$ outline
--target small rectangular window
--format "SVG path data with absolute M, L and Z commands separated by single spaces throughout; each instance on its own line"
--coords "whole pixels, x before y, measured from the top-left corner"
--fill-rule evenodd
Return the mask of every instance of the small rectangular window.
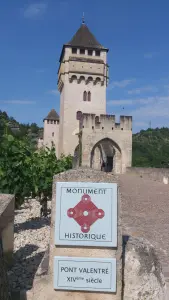
M 96 53 L 96 56 L 100 56 L 100 51 L 97 50 L 95 53 Z
M 77 54 L 77 48 L 72 48 L 72 54 Z
M 55 119 L 54 124 L 56 124 L 56 120 Z
M 80 49 L 80 54 L 85 54 L 85 49 Z
M 92 56 L 93 54 L 93 50 L 88 50 L 88 55 Z

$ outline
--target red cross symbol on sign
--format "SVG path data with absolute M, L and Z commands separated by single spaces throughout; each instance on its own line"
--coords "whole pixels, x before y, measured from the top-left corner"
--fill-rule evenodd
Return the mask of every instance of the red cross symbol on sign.
M 103 210 L 102 209 L 98 209 L 92 201 L 90 196 L 86 194 L 84 194 L 81 199 L 81 200 L 74 208 L 70 208 L 67 212 L 68 217 L 73 218 L 81 227 L 81 231 L 84 233 L 86 233 L 90 231 L 90 226 L 99 219 L 101 219 L 103 218 L 105 214 Z

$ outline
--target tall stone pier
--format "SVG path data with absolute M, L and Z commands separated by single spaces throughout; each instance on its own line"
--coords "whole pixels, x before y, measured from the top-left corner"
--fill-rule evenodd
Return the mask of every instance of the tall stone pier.
M 35 281 L 31 299 L 35 300 L 49 300 L 53 299 L 58 300 L 72 300 L 120 300 L 122 296 L 122 242 L 121 219 L 121 212 L 120 195 L 117 181 L 115 176 L 98 171 L 85 168 L 79 169 L 74 169 L 54 176 L 52 205 L 51 226 L 48 274 L 37 281 Z

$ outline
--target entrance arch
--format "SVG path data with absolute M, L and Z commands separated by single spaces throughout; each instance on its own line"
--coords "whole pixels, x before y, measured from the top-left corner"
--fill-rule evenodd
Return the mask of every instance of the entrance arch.
M 107 172 L 113 172 L 117 174 L 121 173 L 122 165 L 122 159 L 121 150 L 119 146 L 114 141 L 109 138 L 103 138 L 103 139 L 97 142 L 92 149 L 90 156 L 90 167 L 96 169 L 102 169 Z

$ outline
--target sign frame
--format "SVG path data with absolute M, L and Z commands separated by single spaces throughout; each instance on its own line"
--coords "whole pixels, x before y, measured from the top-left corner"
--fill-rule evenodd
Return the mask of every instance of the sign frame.
M 118 226 L 117 225 L 118 219 L 117 215 L 118 211 L 117 186 L 117 183 L 105 183 L 77 182 L 56 182 L 56 201 L 55 224 L 55 245 L 75 246 L 84 246 L 88 247 L 92 246 L 96 247 L 113 248 L 117 248 L 117 230 Z M 98 201 L 103 201 L 105 206 L 106 201 L 109 206 L 107 210 L 107 214 L 109 214 L 108 221 L 103 218 L 102 223 L 104 228 L 104 222 L 109 222 L 106 228 L 107 233 L 105 234 L 109 235 L 109 239 L 105 240 L 97 240 L 92 238 L 91 240 L 80 239 L 76 239 L 60 238 L 63 232 L 63 228 L 62 213 L 63 209 L 62 208 L 64 204 L 62 203 L 63 199 L 63 189 L 68 189 L 72 188 L 73 189 L 97 189 L 102 190 L 106 189 L 109 190 L 108 193 L 112 197 L 107 197 L 105 202 L 103 197 L 95 195 L 95 203 L 97 207 L 97 199 L 102 199 Z M 90 237 L 96 237 L 97 232 L 95 233 L 92 232 L 92 225 L 91 228 Z M 80 235 L 84 237 L 88 235 L 83 235 L 80 231 L 80 225 L 79 227 L 79 238 Z M 67 216 L 67 211 L 64 210 L 63 219 Z M 71 223 L 67 223 L 70 224 L 65 227 L 69 229 Z M 71 207 L 71 200 L 69 207 Z M 79 198 L 77 202 L 81 199 Z M 103 207 L 99 207 L 100 209 Z M 65 200 L 68 201 L 68 199 Z M 106 219 L 106 214 L 105 217 Z
M 54 279 L 53 283 L 54 287 L 54 290 L 79 291 L 99 292 L 110 293 L 117 293 L 117 262 L 116 258 L 99 258 L 77 257 L 72 257 L 54 256 Z M 100 270 L 100 274 L 93 274 L 93 272 L 89 272 L 92 270 Z M 75 270 L 87 270 L 84 272 L 80 273 Z M 107 271 L 107 275 L 105 275 L 106 269 Z M 69 281 L 69 283 L 66 282 Z

